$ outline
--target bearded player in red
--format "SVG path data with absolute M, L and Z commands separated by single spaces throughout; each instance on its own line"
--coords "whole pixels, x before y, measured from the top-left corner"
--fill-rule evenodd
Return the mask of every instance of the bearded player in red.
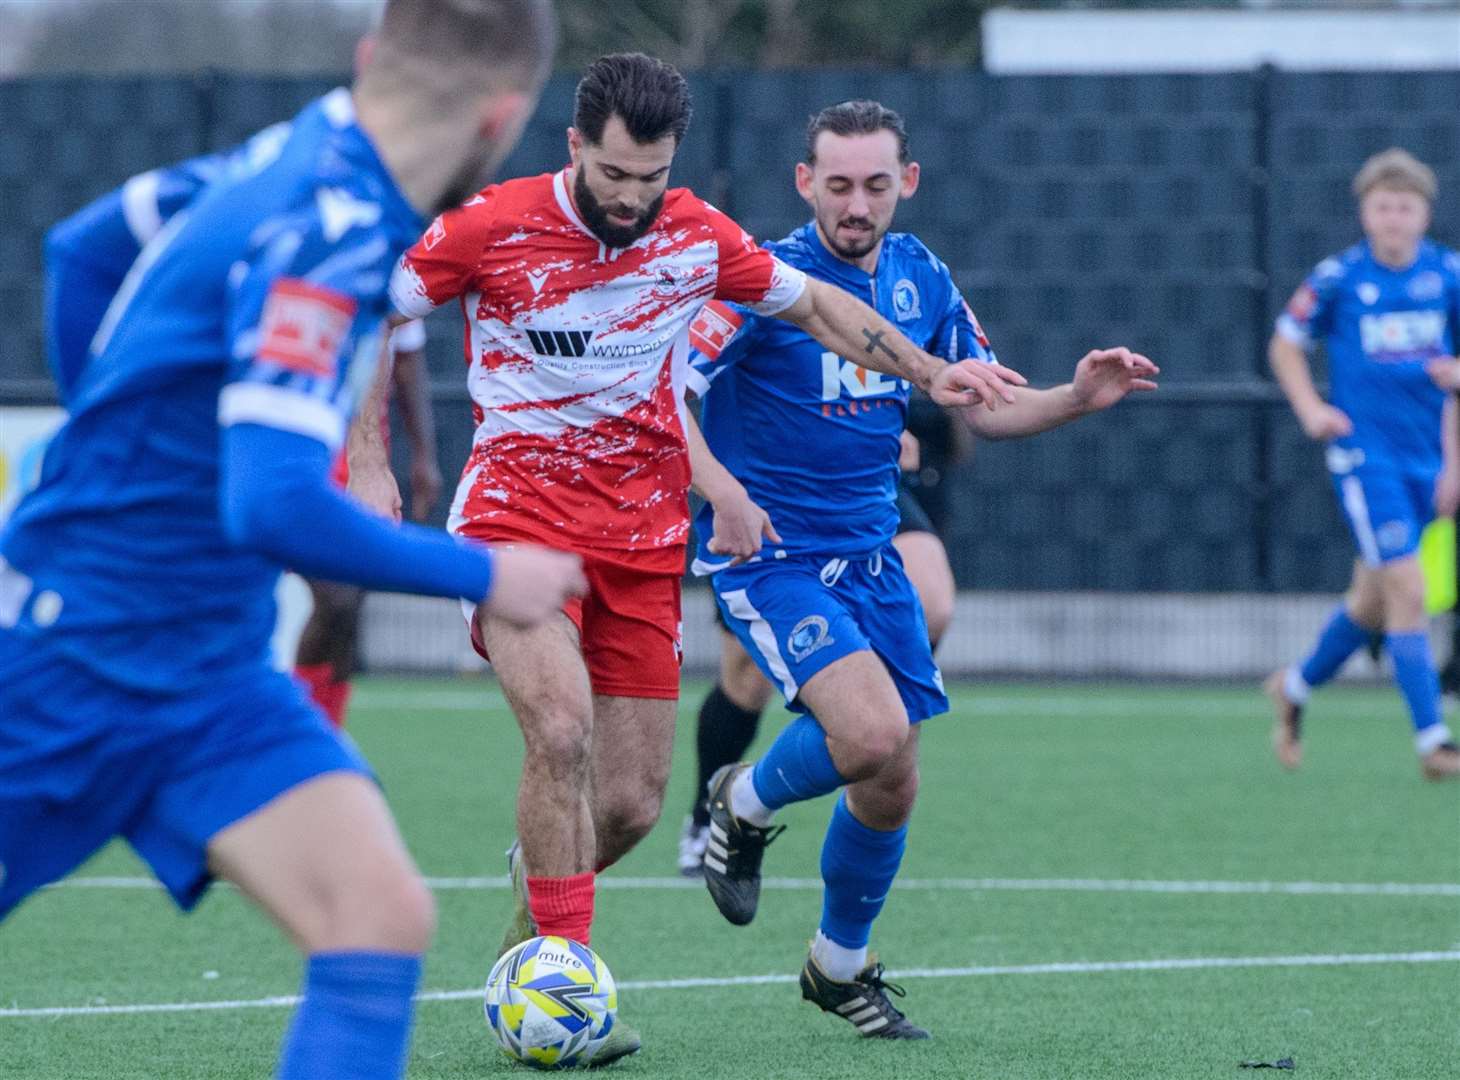
M 691 485 L 716 508 L 714 550 L 750 558 L 773 532 L 765 515 L 711 455 L 682 406 L 690 321 L 705 301 L 730 300 L 789 321 L 857 364 L 913 381 L 941 402 L 997 408 L 1023 378 L 995 364 L 950 363 L 922 352 L 862 301 L 777 260 L 731 220 L 686 189 L 667 190 L 669 170 L 690 118 L 689 86 L 673 67 L 641 54 L 602 56 L 578 83 L 568 143 L 571 164 L 559 172 L 496 184 L 439 218 L 400 261 L 390 288 L 401 318 L 419 318 L 452 299 L 460 300 L 466 323 L 465 357 L 476 425 L 474 444 L 455 496 L 448 528 L 461 536 L 502 544 L 538 542 L 581 555 L 590 592 L 536 630 L 520 630 L 480 609 L 466 611 L 475 645 L 491 661 L 523 733 L 526 751 L 517 804 L 518 842 L 510 853 L 520 908 L 502 949 L 539 932 L 589 943 L 595 874 L 627 853 L 658 819 L 667 778 L 679 687 L 680 601 Z

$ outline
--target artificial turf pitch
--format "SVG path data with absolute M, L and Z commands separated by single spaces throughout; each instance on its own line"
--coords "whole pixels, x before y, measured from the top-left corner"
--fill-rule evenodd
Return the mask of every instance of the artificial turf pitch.
M 925 729 L 920 803 L 901 877 L 874 932 L 873 946 L 909 994 L 900 1004 L 935 1037 L 918 1044 L 858 1040 L 850 1026 L 801 1002 L 794 979 L 818 916 L 817 852 L 830 801 L 795 806 L 781 816 L 790 829 L 767 854 L 768 884 L 754 925 L 739 929 L 722 922 L 701 887 L 674 878 L 674 844 L 691 783 L 692 716 L 704 687 L 687 686 L 667 813 L 652 837 L 601 880 L 594 943 L 621 982 L 621 1014 L 642 1031 L 646 1048 L 611 1073 L 642 1078 L 1180 1078 L 1248 1076 L 1239 1063 L 1290 1060 L 1301 1077 L 1454 1078 L 1460 1039 L 1460 787 L 1420 781 L 1398 697 L 1388 690 L 1339 687 L 1316 696 L 1307 716 L 1308 758 L 1300 774 L 1281 774 L 1267 749 L 1268 708 L 1254 688 L 1064 684 L 956 686 L 953 712 Z M 64 885 L 31 898 L 0 929 L 0 1078 L 266 1078 L 286 1021 L 300 966 L 278 933 L 229 890 L 217 888 L 194 915 L 180 919 L 127 850 L 105 850 Z M 512 899 L 502 880 L 520 741 L 500 695 L 490 681 L 365 679 L 357 693 L 350 730 L 377 768 L 423 874 L 437 880 L 441 927 L 426 966 L 409 1076 L 422 1079 L 512 1075 L 484 1025 L 479 992 Z M 166 1011 L 96 1011 L 138 1005 L 176 1006 Z M 772 711 L 763 739 L 786 717 Z

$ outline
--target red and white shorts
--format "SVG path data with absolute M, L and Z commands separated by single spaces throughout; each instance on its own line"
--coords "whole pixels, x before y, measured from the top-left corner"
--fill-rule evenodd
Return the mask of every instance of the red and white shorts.
M 583 559 L 588 594 L 569 600 L 562 609 L 579 631 L 581 649 L 593 692 L 598 695 L 678 700 L 682 657 L 681 573 L 634 569 L 619 561 L 597 557 L 591 552 L 578 552 Z M 475 619 L 475 606 L 463 600 L 462 606 L 475 650 L 485 659 L 490 660 Z M 519 542 L 523 539 L 478 534 L 471 538 L 490 543 Z M 651 552 L 657 562 L 663 562 L 663 552 Z M 614 553 L 619 560 L 633 553 Z

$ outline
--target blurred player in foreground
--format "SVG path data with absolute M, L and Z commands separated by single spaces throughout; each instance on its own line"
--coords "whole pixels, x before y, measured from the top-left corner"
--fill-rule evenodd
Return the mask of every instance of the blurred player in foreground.
M 403 1071 L 421 957 L 433 929 L 434 909 L 365 762 L 327 727 L 290 678 L 270 668 L 273 590 L 281 565 L 370 587 L 467 598 L 522 626 L 541 620 L 583 585 L 573 557 L 532 548 L 490 552 L 420 528 L 398 528 L 362 510 L 331 487 L 326 475 L 358 392 L 376 368 L 390 267 L 430 215 L 475 191 L 510 149 L 535 101 L 551 54 L 551 9 L 535 0 L 389 0 L 374 50 L 351 90 L 338 89 L 306 108 L 279 139 L 210 184 L 160 230 L 131 268 L 67 397 L 71 415 L 47 452 L 39 486 L 19 503 L 0 540 L 0 916 L 116 836 L 125 836 L 184 910 L 193 907 L 215 875 L 228 879 L 278 923 L 308 957 L 302 999 L 280 1056 L 279 1075 L 290 1078 L 397 1077 Z
M 1397 684 L 1409 708 L 1421 773 L 1431 781 L 1460 776 L 1460 750 L 1441 716 L 1440 689 L 1428 639 L 1423 577 L 1417 554 L 1421 531 L 1435 515 L 1454 515 L 1460 496 L 1454 388 L 1460 387 L 1460 364 L 1454 359 L 1460 335 L 1460 258 L 1425 238 L 1437 185 L 1431 169 L 1397 148 L 1369 158 L 1353 181 L 1365 240 L 1319 264 L 1288 303 L 1269 345 L 1270 364 L 1306 435 L 1327 445 L 1327 465 L 1359 551 L 1348 592 L 1321 632 L 1311 652 L 1298 664 L 1275 672 L 1264 685 L 1277 713 L 1271 740 L 1281 766 L 1296 770 L 1302 761 L 1301 718 L 1312 689 L 1330 680 L 1372 633 L 1382 630 Z M 1326 347 L 1332 402 L 1325 402 L 1314 386 L 1306 353 L 1320 339 Z
M 682 825 L 678 848 L 678 870 L 684 876 L 699 876 L 710 833 L 708 781 L 721 767 L 740 761 L 756 737 L 762 715 L 776 690 L 727 626 L 717 606 L 715 618 L 721 629 L 721 658 L 718 681 L 699 707 L 696 731 L 696 776 L 691 812 Z M 897 522 L 893 539 L 923 611 L 933 652 L 951 624 L 956 597 L 956 586 L 944 543 L 931 518 L 908 485 L 907 478 L 921 471 L 923 442 L 908 429 L 902 433 L 898 465 L 901 476 L 896 495 Z M 940 408 L 936 415 L 947 416 Z
M 68 405 L 92 352 L 90 348 L 105 313 L 144 246 L 214 180 L 245 172 L 275 154 L 292 129 L 289 123 L 271 125 L 240 146 L 140 173 L 48 230 L 45 242 L 45 318 L 47 357 L 62 405 Z M 295 672 L 309 688 L 310 696 L 336 727 L 343 726 L 357 651 L 358 629 L 364 593 L 359 587 L 315 578 L 308 582 L 314 605 L 298 644 Z M 409 439 L 413 520 L 424 522 L 440 494 L 441 479 L 436 459 L 434 426 L 424 364 L 425 328 L 420 321 L 398 325 L 389 339 L 393 362 L 391 383 Z M 342 489 L 349 480 L 347 453 L 340 451 L 331 474 Z M 366 37 L 357 49 L 356 70 L 366 63 L 373 39 Z M 383 401 L 380 423 L 389 424 Z
M 335 727 L 344 727 L 351 691 L 351 679 L 358 665 L 358 640 L 365 593 L 360 587 L 316 578 L 308 581 L 314 606 L 300 636 L 293 670 L 309 689 L 311 697 Z M 395 327 L 389 336 L 392 367 L 390 385 L 400 410 L 408 441 L 411 502 L 409 517 L 416 522 L 426 522 L 441 493 L 441 482 L 424 350 L 426 338 L 423 322 L 414 320 Z M 349 454 L 341 451 L 332 468 L 333 481 L 344 489 L 350 481 Z M 379 401 L 382 444 L 388 447 L 389 400 Z M 399 522 L 402 511 L 398 505 L 391 517 Z
M 726 765 L 709 782 L 711 833 L 703 862 L 704 881 L 719 911 L 733 924 L 747 925 L 757 912 L 764 848 L 779 832 L 772 819 L 786 805 L 844 789 L 833 810 L 820 857 L 825 890 L 822 918 L 799 979 L 804 998 L 851 1023 L 862 1036 L 897 1039 L 927 1038 L 890 1000 L 902 990 L 886 982 L 867 942 L 900 865 L 918 785 L 919 723 L 949 708 L 926 621 L 895 544 L 899 435 L 905 426 L 909 383 L 868 372 L 863 348 L 828 350 L 801 331 L 725 304 L 708 304 L 694 325 L 690 387 L 704 396 L 702 420 L 709 448 L 770 515 L 778 536 L 758 558 L 738 565 L 702 548 L 694 569 L 713 574 L 713 588 L 726 623 L 798 715 L 754 765 Z M 864 298 L 946 366 L 996 364 L 990 344 L 943 263 L 911 234 L 888 233 L 898 200 L 913 196 L 920 179 L 900 116 L 875 102 L 852 100 L 813 116 L 795 182 L 814 220 L 770 247 L 780 259 Z M 1112 406 L 1134 390 L 1155 390 L 1156 365 L 1125 348 L 1092 351 L 1078 362 L 1072 382 L 1046 391 L 1019 387 L 998 411 L 963 410 L 975 433 L 993 439 L 1033 434 Z
M 517 808 L 520 849 L 514 848 L 513 877 L 526 882 L 517 917 L 502 948 L 537 932 L 589 943 L 596 874 L 626 854 L 658 819 L 668 774 L 679 685 L 680 598 L 691 478 L 710 506 L 709 550 L 733 556 L 754 555 L 766 527 L 765 514 L 706 452 L 696 425 L 682 421 L 688 326 L 702 304 L 718 296 L 803 327 L 829 349 L 866 355 L 867 366 L 916 381 L 940 401 L 998 405 L 1021 377 L 996 365 L 949 365 L 916 349 L 887 320 L 839 288 L 813 281 L 763 250 L 735 223 L 685 189 L 668 189 L 670 167 L 690 120 L 689 86 L 674 68 L 638 53 L 595 60 L 578 84 L 568 146 L 571 163 L 560 172 L 497 184 L 437 220 L 402 260 L 391 293 L 404 317 L 418 317 L 459 296 L 467 318 L 468 379 L 478 429 L 454 502 L 450 528 L 460 536 L 500 543 L 538 542 L 582 555 L 590 592 L 544 626 L 525 631 L 468 602 L 464 605 L 474 642 L 490 660 L 522 729 L 526 750 Z

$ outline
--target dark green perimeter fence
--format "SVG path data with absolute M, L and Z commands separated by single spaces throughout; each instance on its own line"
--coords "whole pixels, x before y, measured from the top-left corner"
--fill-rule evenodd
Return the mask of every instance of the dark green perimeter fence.
M 1433 234 L 1460 244 L 1460 72 L 1299 74 L 1265 69 L 1232 74 L 995 77 L 969 71 L 717 73 L 693 77 L 696 114 L 673 177 L 715 202 L 762 239 L 781 236 L 805 220 L 791 181 L 806 117 L 820 106 L 853 97 L 874 97 L 904 113 L 925 180 L 919 193 L 899 210 L 898 227 L 917 233 L 949 264 L 1003 359 L 1040 383 L 1061 382 L 1086 347 L 1127 342 L 1157 359 L 1165 371 L 1159 394 L 1032 440 L 982 445 L 943 479 L 949 546 L 960 585 L 981 590 L 1197 593 L 1289 593 L 1337 590 L 1346 577 L 1351 551 L 1315 447 L 1305 441 L 1265 372 L 1264 352 L 1273 317 L 1310 266 L 1359 237 L 1348 182 L 1367 154 L 1402 144 L 1435 167 L 1442 185 Z M 40 324 L 42 236 L 47 226 L 135 172 L 230 144 L 291 112 L 338 80 L 211 75 L 168 79 L 37 78 L 0 83 L 0 384 L 0 404 L 40 404 L 54 399 L 44 366 Z M 445 310 L 430 320 L 430 354 L 445 476 L 454 479 L 471 438 L 457 313 Z M 504 175 L 530 174 L 561 166 L 574 79 L 556 76 Z

